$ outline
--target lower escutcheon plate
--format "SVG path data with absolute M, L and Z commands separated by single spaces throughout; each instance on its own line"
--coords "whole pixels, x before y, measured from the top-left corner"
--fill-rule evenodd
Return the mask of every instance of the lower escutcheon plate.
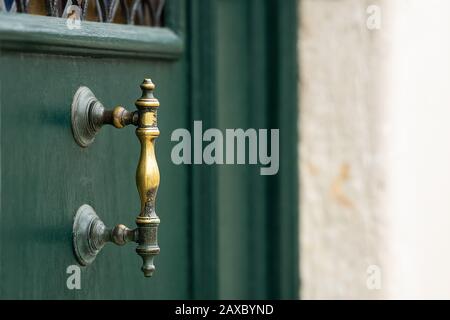
M 84 266 L 91 264 L 95 260 L 96 256 L 100 250 L 94 249 L 90 241 L 91 241 L 90 237 L 92 228 L 95 222 L 100 220 L 94 209 L 88 204 L 83 204 L 77 211 L 74 219 L 73 230 L 73 242 L 74 252 L 77 259 L 80 264 Z

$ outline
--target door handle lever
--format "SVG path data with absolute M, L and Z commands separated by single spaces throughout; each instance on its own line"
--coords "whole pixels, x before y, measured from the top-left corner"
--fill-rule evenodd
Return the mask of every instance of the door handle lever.
M 146 277 L 151 277 L 155 268 L 153 262 L 155 255 L 159 254 L 160 249 L 157 242 L 157 231 L 160 221 L 155 211 L 156 195 L 160 180 L 160 176 L 155 154 L 155 140 L 159 135 L 159 130 L 157 126 L 157 110 L 160 102 L 153 96 L 154 85 L 150 79 L 144 79 L 141 85 L 142 95 L 135 103 L 137 111 L 129 111 L 120 106 L 108 111 L 87 87 L 80 87 L 75 94 L 72 105 L 72 132 L 77 143 L 82 147 L 88 147 L 94 140 L 95 136 L 104 124 L 108 124 L 118 128 L 122 128 L 128 125 L 133 125 L 137 126 L 136 133 L 141 145 L 141 151 L 136 173 L 136 183 L 140 198 L 140 211 L 136 219 L 137 228 L 132 230 L 121 224 L 111 229 L 107 228 L 91 206 L 84 204 L 78 210 L 75 216 L 73 228 L 73 244 L 76 257 L 80 265 L 88 265 L 93 262 L 96 256 L 106 243 L 111 242 L 121 246 L 130 241 L 137 242 L 136 252 L 144 261 L 141 269 Z

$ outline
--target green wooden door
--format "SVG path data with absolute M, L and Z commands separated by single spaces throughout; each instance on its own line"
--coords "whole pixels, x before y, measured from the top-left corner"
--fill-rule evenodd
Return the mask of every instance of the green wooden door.
M 164 10 L 164 29 L 82 21 L 82 29 L 68 29 L 65 19 L 22 14 L 0 13 L 0 96 L 1 176 L 0 250 L 0 298 L 67 299 L 296 298 L 298 285 L 296 175 L 296 126 L 295 1 L 219 0 L 169 1 Z M 141 262 L 134 250 L 135 243 L 120 247 L 108 244 L 91 266 L 81 268 L 81 290 L 67 289 L 67 267 L 76 263 L 72 249 L 72 225 L 75 212 L 84 202 L 92 205 L 108 227 L 122 222 L 132 228 L 140 206 L 134 178 L 140 147 L 133 128 L 103 128 L 92 145 L 84 149 L 79 147 L 73 139 L 70 124 L 70 107 L 74 93 L 82 85 L 89 87 L 105 106 L 126 105 L 130 110 L 140 94 L 139 83 L 149 76 L 156 85 L 155 94 L 161 104 L 158 114 L 158 126 L 161 132 L 156 150 L 161 179 L 157 200 L 157 211 L 161 221 L 158 238 L 161 253 L 155 259 L 156 271 L 151 279 L 144 278 L 140 270 Z M 191 128 L 194 120 L 202 120 L 204 128 L 280 128 L 280 169 L 276 176 L 260 176 L 256 166 L 175 165 L 171 160 L 171 133 L 178 128 Z

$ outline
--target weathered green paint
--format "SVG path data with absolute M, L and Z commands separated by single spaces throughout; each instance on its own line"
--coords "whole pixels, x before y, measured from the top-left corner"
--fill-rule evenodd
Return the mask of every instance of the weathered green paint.
M 296 298 L 298 290 L 297 235 L 296 110 L 296 1 L 224 0 L 192 0 L 188 1 L 169 1 L 166 13 L 167 29 L 149 29 L 88 23 L 89 32 L 77 36 L 63 29 L 62 19 L 22 16 L 14 22 L 0 18 L 0 77 L 1 201 L 0 228 L 0 298 L 101 298 L 132 299 L 195 298 Z M 105 105 L 110 107 L 120 104 L 133 108 L 132 104 L 139 95 L 139 82 L 148 75 L 157 85 L 155 93 L 161 103 L 158 125 L 161 131 L 157 144 L 157 157 L 161 173 L 161 181 L 157 201 L 157 212 L 161 219 L 159 238 L 161 253 L 155 260 L 157 269 L 153 278 L 144 279 L 139 269 L 140 262 L 133 245 L 104 247 L 94 264 L 82 270 L 82 291 L 66 289 L 66 267 L 75 262 L 71 249 L 71 233 L 73 214 L 82 203 L 90 203 L 108 226 L 120 223 L 132 226 L 140 205 L 134 178 L 140 147 L 132 128 L 121 129 L 104 128 L 89 148 L 81 149 L 72 138 L 70 128 L 70 105 L 73 94 L 80 85 L 87 85 Z M 259 166 L 174 166 L 170 159 L 172 129 L 191 127 L 193 120 L 202 120 L 204 128 L 281 128 L 280 171 L 275 177 L 259 176 Z M 33 32 L 8 31 L 11 23 L 35 27 Z
M 180 57 L 182 50 L 182 40 L 168 28 L 152 28 L 150 33 L 148 27 L 99 23 L 83 21 L 80 29 L 69 29 L 66 24 L 66 19 L 60 18 L 0 13 L 0 35 L 1 47 L 9 49 L 16 49 L 22 51 L 43 52 L 73 55 L 110 57 L 151 58 L 158 58 L 171 59 Z
M 246 298 L 257 299 L 298 297 L 298 261 L 297 140 L 297 112 L 296 1 L 225 0 L 191 1 L 191 40 L 189 48 L 191 60 L 192 120 L 203 120 L 204 127 L 235 128 L 280 128 L 280 169 L 277 176 L 268 177 L 260 176 L 258 166 L 197 166 L 193 171 L 194 217 L 193 230 L 199 244 L 194 243 L 196 254 L 193 264 L 194 280 L 194 296 L 201 298 Z
M 271 196 L 268 202 L 268 208 L 271 213 L 269 217 L 274 217 L 273 224 L 273 242 L 271 242 L 271 259 L 277 262 L 269 265 L 270 281 L 269 297 L 277 299 L 291 299 L 298 296 L 299 279 L 298 254 L 298 173 L 297 156 L 298 152 L 297 105 L 298 68 L 296 59 L 297 55 L 297 0 L 278 1 L 274 0 L 268 0 L 269 20 L 267 38 L 270 39 L 269 46 L 277 48 L 269 51 L 269 76 L 271 93 L 268 98 L 270 108 L 267 112 L 269 116 L 269 127 L 280 127 L 280 172 L 274 177 L 269 186 L 269 192 Z M 271 117 L 273 108 L 277 108 Z
M 256 215 L 263 217 L 261 213 L 253 211 L 249 199 L 253 191 L 249 186 L 250 179 L 255 178 L 263 183 L 266 178 L 259 175 L 257 166 L 234 165 L 218 167 L 219 176 L 218 191 L 219 195 L 218 222 L 220 226 L 219 233 L 219 263 L 221 270 L 219 274 L 220 298 L 231 299 L 243 299 L 251 297 L 250 286 L 254 281 L 252 273 L 257 272 L 264 264 L 254 264 L 250 257 L 252 250 L 257 248 L 258 244 L 249 242 L 253 232 L 249 220 Z M 248 128 L 250 114 L 249 109 L 253 110 L 249 95 L 248 87 L 253 78 L 247 69 L 250 61 L 248 42 L 251 36 L 247 31 L 249 11 L 248 2 L 236 0 L 228 1 L 219 0 L 217 9 L 219 13 L 218 18 L 217 42 L 218 52 L 217 68 L 218 72 L 218 125 L 223 131 L 227 128 Z
M 0 15 L 0 41 L 1 165 L 0 263 L 0 298 L 71 299 L 143 299 L 190 298 L 189 283 L 188 221 L 189 199 L 185 188 L 189 181 L 189 167 L 174 166 L 170 159 L 170 132 L 179 127 L 185 127 L 188 122 L 188 110 L 184 99 L 186 95 L 185 68 L 181 39 L 168 29 L 153 29 L 84 22 L 81 30 L 68 30 L 63 19 L 17 15 Z M 155 94 L 161 102 L 159 125 L 161 132 L 156 151 L 162 179 L 157 198 L 157 211 L 162 221 L 160 228 L 159 243 L 162 250 L 156 261 L 157 270 L 153 278 L 145 279 L 140 271 L 141 261 L 135 252 L 135 244 L 118 247 L 112 245 L 104 248 L 93 265 L 82 269 L 82 290 L 67 290 L 66 267 L 76 263 L 73 255 L 71 237 L 73 216 L 82 203 L 90 203 L 109 226 L 121 223 L 132 226 L 139 211 L 139 198 L 135 184 L 135 173 L 140 151 L 139 143 L 132 127 L 123 129 L 104 128 L 92 146 L 86 149 L 79 148 L 72 137 L 70 126 L 70 107 L 73 95 L 79 86 L 87 85 L 108 108 L 121 103 L 133 110 L 133 103 L 141 94 L 139 85 L 143 78 L 150 76 L 157 85 Z M 172 201 L 175 194 L 178 201 Z
M 187 113 L 181 99 L 186 93 L 181 79 L 182 69 L 178 65 L 159 62 L 147 63 L 128 61 L 2 52 L 1 61 L 1 182 L 0 249 L 1 260 L 0 281 L 0 297 L 5 298 L 113 298 L 121 299 L 188 298 L 188 265 L 189 259 L 187 225 L 189 200 L 186 191 L 189 167 L 173 165 L 170 159 L 170 133 L 176 128 L 186 126 Z M 72 253 L 71 240 L 73 216 L 79 206 L 85 203 L 91 204 L 107 225 L 122 223 L 132 227 L 139 210 L 139 199 L 135 184 L 135 172 L 139 156 L 139 144 L 132 128 L 117 129 L 104 128 L 90 147 L 82 150 L 74 141 L 70 127 L 70 107 L 73 94 L 80 85 L 87 85 L 106 106 L 118 104 L 131 106 L 140 94 L 139 83 L 145 75 L 150 75 L 158 86 L 155 93 L 161 102 L 159 125 L 161 133 L 157 146 L 157 153 L 162 179 L 157 200 L 157 208 L 161 221 L 159 240 L 161 252 L 156 261 L 157 270 L 153 278 L 145 279 L 140 271 L 141 261 L 134 251 L 135 246 L 130 244 L 124 247 L 108 246 L 104 248 L 92 266 L 82 269 L 82 291 L 69 291 L 66 287 L 66 267 L 76 262 Z
M 194 165 L 191 171 L 191 223 L 190 227 L 191 237 L 191 248 L 193 255 L 191 266 L 192 282 L 191 280 L 192 297 L 196 299 L 217 299 L 219 291 L 218 275 L 220 271 L 218 263 L 218 231 L 221 227 L 218 223 L 217 217 L 218 213 L 217 168 L 205 165 Z M 215 1 L 206 0 L 190 1 L 188 20 L 188 32 L 189 36 L 187 44 L 189 59 L 189 67 L 188 72 L 190 88 L 190 125 L 192 130 L 193 120 L 202 120 L 205 127 L 216 127 L 217 111 L 216 97 L 217 93 L 217 79 L 216 68 L 217 50 L 215 46 L 216 36 L 216 23 L 217 15 L 215 9 Z

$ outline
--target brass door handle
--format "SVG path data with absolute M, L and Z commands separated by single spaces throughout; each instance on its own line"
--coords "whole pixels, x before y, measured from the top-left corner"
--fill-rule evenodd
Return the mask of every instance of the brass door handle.
M 157 242 L 157 229 L 160 221 L 155 211 L 155 201 L 160 179 L 159 171 L 155 155 L 155 140 L 159 135 L 159 130 L 157 126 L 157 110 L 160 102 L 153 96 L 154 85 L 150 79 L 145 79 L 141 85 L 142 96 L 134 102 L 138 110 L 131 112 L 120 106 L 108 111 L 87 87 L 80 87 L 74 97 L 72 105 L 72 129 L 74 138 L 80 146 L 86 147 L 93 142 L 96 134 L 104 124 L 108 124 L 120 129 L 131 124 L 137 126 L 136 133 L 141 145 L 141 151 L 136 173 L 136 183 L 140 198 L 140 212 L 136 219 L 137 228 L 132 230 L 120 224 L 111 229 L 107 228 L 97 215 L 92 207 L 86 204 L 80 207 L 75 216 L 73 228 L 73 242 L 75 254 L 80 264 L 85 265 L 92 263 L 98 253 L 107 242 L 123 245 L 131 240 L 138 243 L 136 251 L 142 258 L 143 264 L 141 269 L 146 277 L 150 277 L 155 269 L 153 261 L 155 255 L 159 253 L 160 249 Z

